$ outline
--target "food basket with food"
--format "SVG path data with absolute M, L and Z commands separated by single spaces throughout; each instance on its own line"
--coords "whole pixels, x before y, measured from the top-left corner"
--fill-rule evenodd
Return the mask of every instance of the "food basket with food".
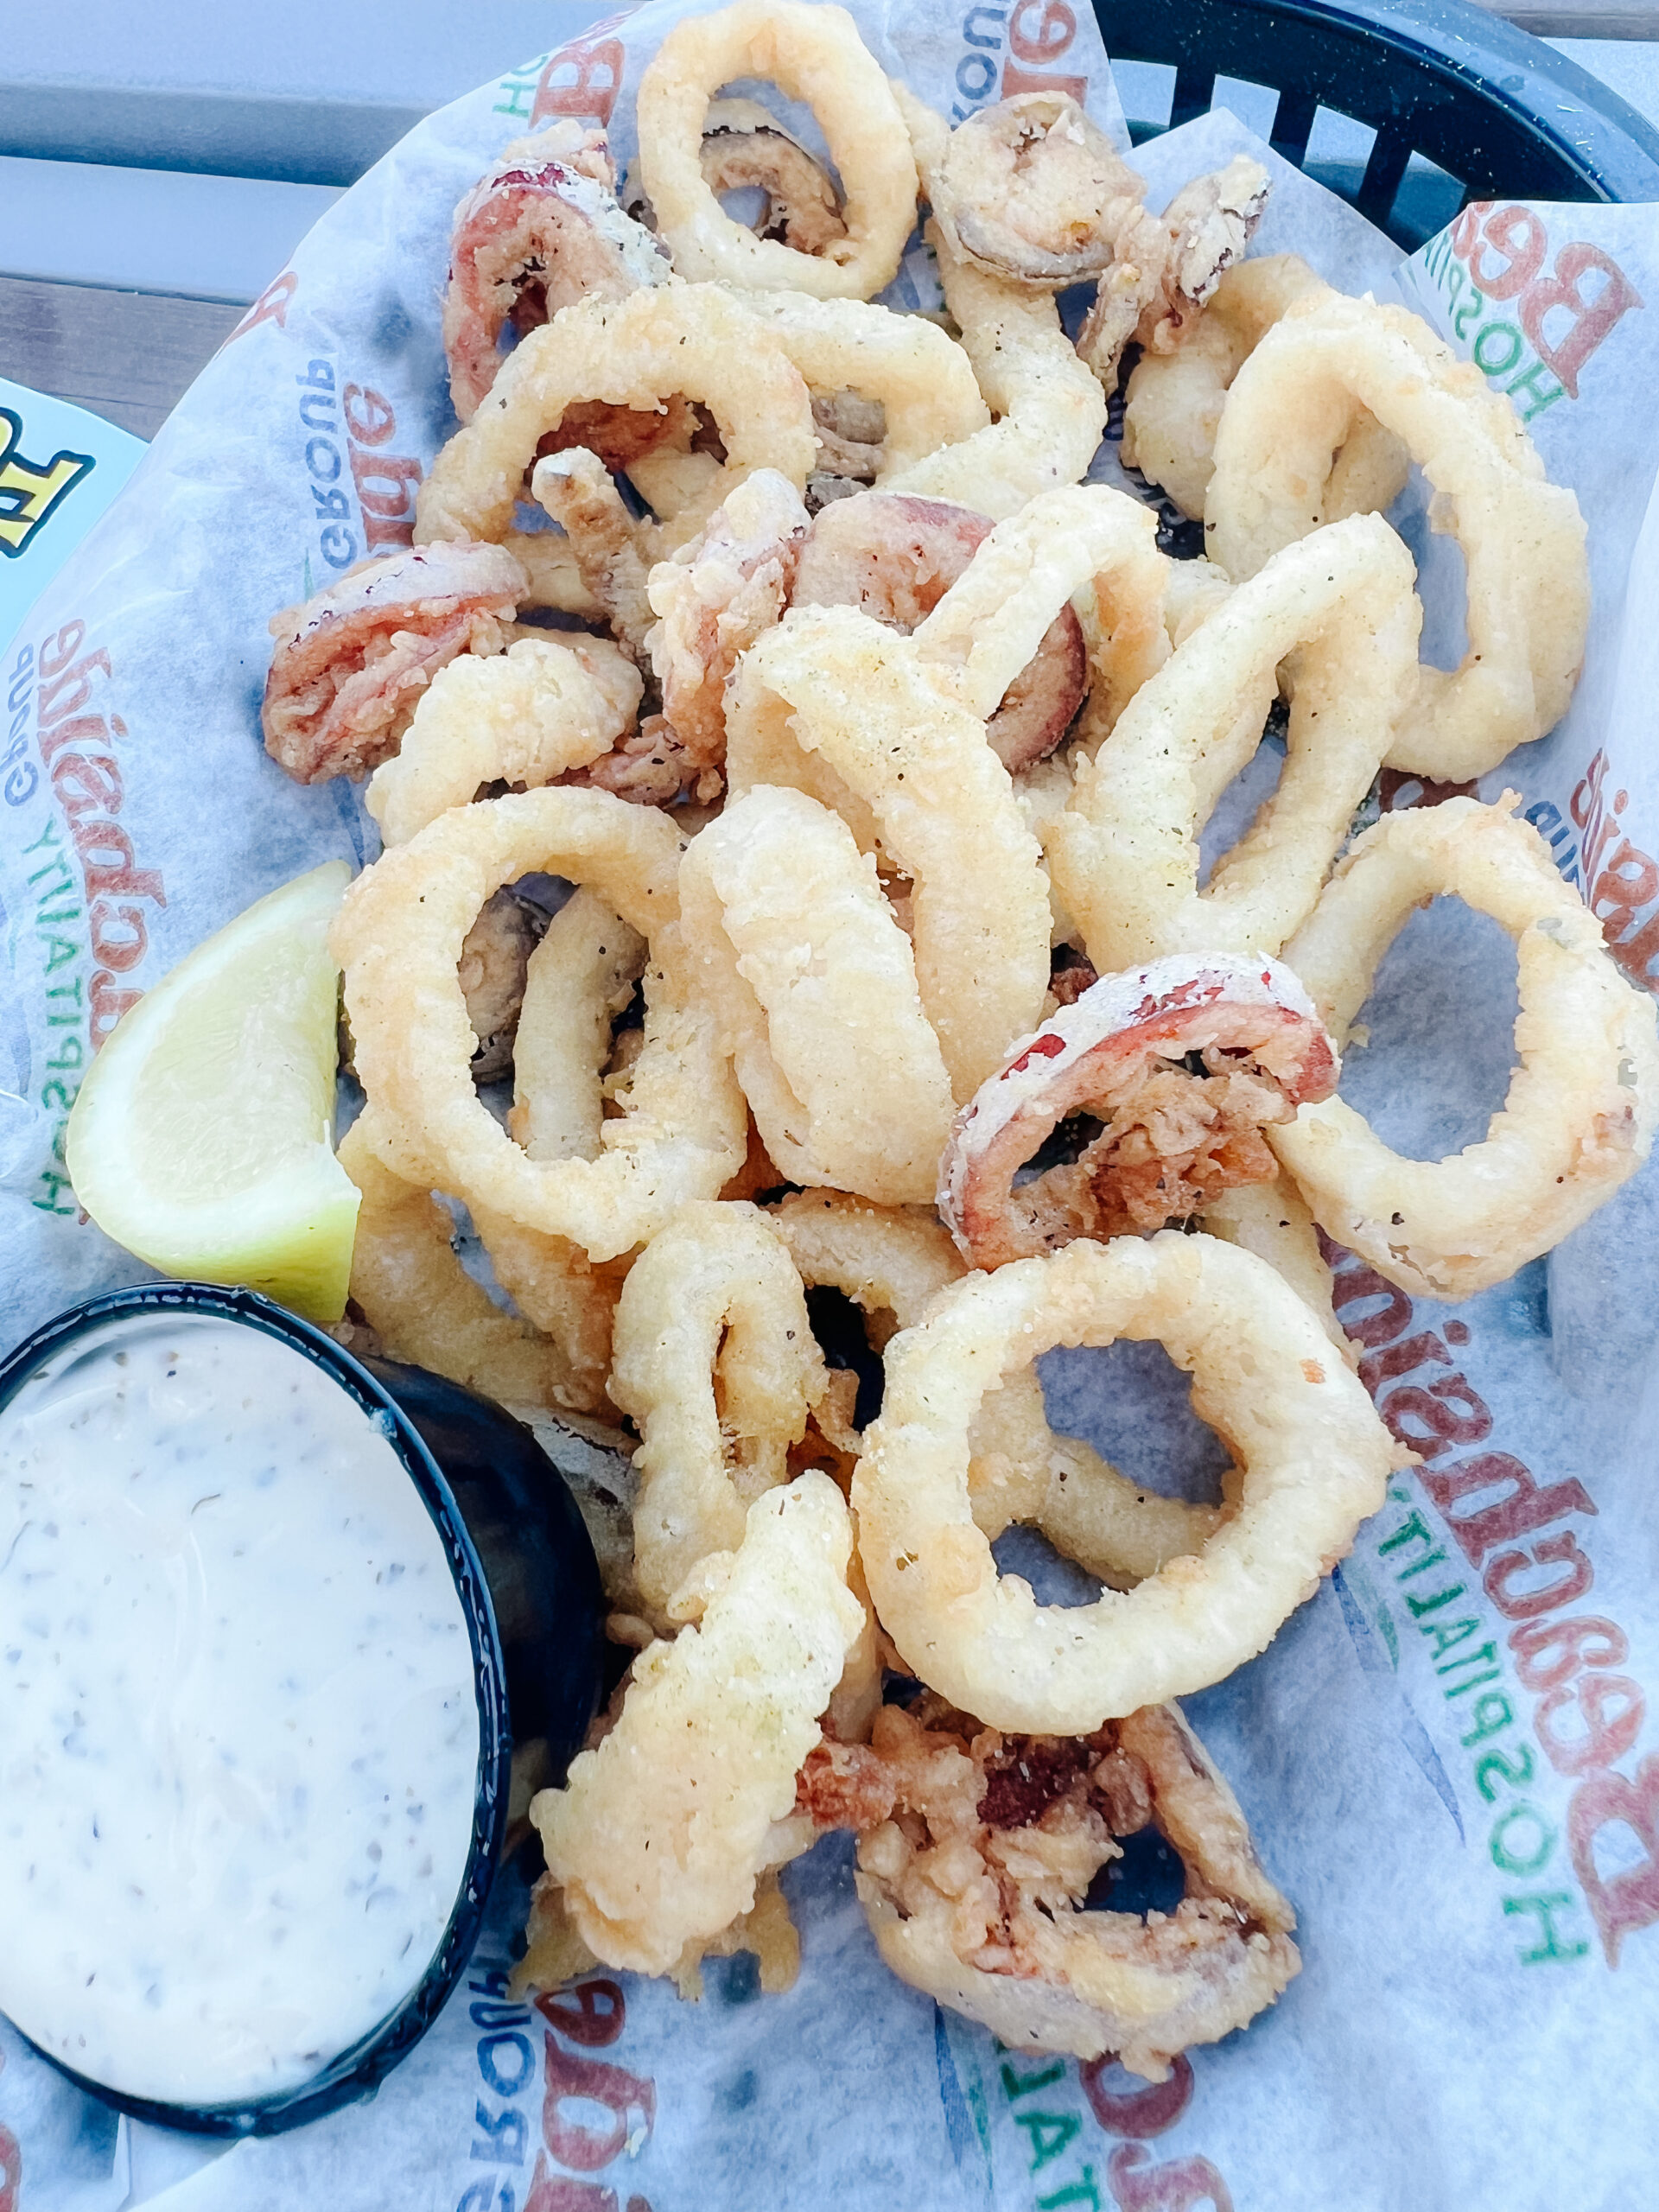
M 0 1651 L 27 1723 L 0 1777 L 0 1895 L 36 1929 L 0 1973 L 0 2173 L 50 2201 L 233 2205 L 421 2201 L 463 2211 L 819 2202 L 1159 2208 L 1637 2202 L 1652 2088 L 1624 2059 L 1659 2023 L 1649 1682 L 1659 1675 L 1645 1431 L 1659 1333 L 1639 1276 L 1656 1229 L 1659 776 L 1643 738 L 1651 677 L 1659 207 L 1612 204 L 1650 156 L 1610 111 L 1597 151 L 1526 128 L 1516 88 L 1479 93 L 1535 159 L 1508 185 L 1501 130 L 1455 175 L 1482 191 L 1408 255 L 1413 148 L 1446 170 L 1456 131 L 1382 110 L 1354 207 L 1302 171 L 1319 70 L 1282 93 L 1271 143 L 1198 99 L 1189 26 L 1135 47 L 1178 61 L 1173 127 L 1135 149 L 1095 27 L 1067 8 L 654 0 L 432 118 L 340 201 L 247 315 L 8 653 L 10 1033 L 1 1295 L 10 1341 L 71 1301 L 149 1274 L 245 1285 L 333 1332 L 340 1375 L 427 1371 L 504 1407 L 569 1482 L 603 1586 L 607 1664 L 543 1726 L 508 1682 L 513 1751 L 485 1930 L 459 1987 L 372 2101 L 286 2132 L 264 2099 L 349 2056 L 347 2026 L 292 2025 L 292 1971 L 238 1981 L 237 1924 L 276 1949 L 311 1845 L 249 1891 L 238 1822 L 272 1854 L 312 1796 L 303 1769 L 137 1702 L 146 1802 L 173 1802 L 160 1881 L 213 1973 L 194 2011 L 143 1889 L 67 1817 L 60 1760 L 105 1759 L 109 1697 L 58 1655 L 125 1593 L 130 1403 L 171 1446 L 193 1370 L 169 1339 L 119 1375 L 33 1363 L 0 1408 Z M 306 1529 L 249 1497 L 247 1543 L 193 1477 L 146 1539 L 155 1644 L 199 1687 L 209 1566 Z M 450 1861 L 374 1847 L 344 1891 L 382 1925 L 426 1882 L 397 1962 L 324 2015 L 365 2028 L 443 1925 Z M 473 1748 L 455 1613 L 436 1569 L 420 1591 L 444 1719 L 391 1731 L 415 1785 L 441 1740 L 455 1844 Z M 294 1564 L 259 1657 L 270 1700 L 316 1697 L 318 1587 Z M 565 1604 L 493 1567 L 487 1593 L 458 1547 L 477 1618 L 554 1652 Z M 200 2164 L 132 2112 L 247 2138 Z M 413 1598 L 372 1529 L 349 1573 Z

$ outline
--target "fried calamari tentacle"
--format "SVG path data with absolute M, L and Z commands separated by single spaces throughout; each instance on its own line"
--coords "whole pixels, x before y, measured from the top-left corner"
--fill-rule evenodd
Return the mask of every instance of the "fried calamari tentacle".
M 682 276 L 721 280 L 745 289 L 785 289 L 825 298 L 868 300 L 893 280 L 914 220 L 917 170 L 893 91 L 845 10 L 794 0 L 736 0 L 736 4 L 675 24 L 643 73 L 637 98 L 640 182 Z M 723 211 L 704 167 L 710 102 L 721 86 L 745 79 L 768 81 L 814 111 L 842 186 L 842 226 L 810 251 L 756 234 Z
M 810 1472 L 760 1498 L 748 1509 L 737 1548 L 712 1584 L 700 1624 L 651 1647 L 636 1661 L 620 1718 L 596 1748 L 577 1756 L 563 1789 L 542 1793 L 531 1807 L 564 1910 L 597 1958 L 638 1972 L 668 1973 L 754 1906 L 758 1878 L 808 1845 L 816 1831 L 795 1813 L 797 1773 L 820 1738 L 819 1720 L 864 1621 L 862 1610 L 846 1586 L 852 1538 L 846 1505 L 828 1478 Z
M 502 626 L 512 621 L 527 586 L 524 571 L 509 552 L 493 544 L 454 542 L 396 553 L 362 565 L 306 602 L 271 618 L 270 631 L 276 641 L 261 709 L 267 752 L 296 782 L 312 783 L 341 773 L 360 778 L 395 750 L 420 694 L 435 673 L 461 654 L 495 654 L 503 649 Z
M 1440 1161 L 1398 1156 L 1344 1099 L 1329 1097 L 1269 1139 L 1322 1227 L 1383 1274 L 1418 1296 L 1463 1300 L 1502 1281 L 1561 1240 L 1626 1181 L 1649 1154 L 1659 1111 L 1659 1057 L 1654 1001 L 1615 968 L 1595 918 L 1559 874 L 1548 847 L 1507 794 L 1496 808 L 1465 798 L 1386 816 L 1351 848 L 1309 919 L 1286 949 L 1338 1039 L 1346 1039 L 1383 955 L 1414 907 L 1446 894 L 1496 919 L 1515 943 L 1517 967 L 1516 1066 L 1507 1097 L 1480 1141 Z
M 1272 962 L 1225 955 L 1173 956 L 1149 966 L 1101 979 L 1028 1038 L 958 1117 L 940 1168 L 938 1205 L 960 1249 L 975 1267 L 992 1268 L 1087 1237 L 1142 1232 L 1201 1211 L 1211 1196 L 1237 1184 L 1273 1180 L 1276 1165 L 1260 1133 L 1265 1126 L 1288 1122 L 1301 1104 L 1330 1097 L 1339 1070 L 1335 1048 L 1294 974 Z M 1085 1114 L 1096 1122 L 1074 1164 L 1052 1166 L 1016 1188 L 1016 1177 L 1065 1120 Z
M 786 1478 L 789 1451 L 804 1437 L 809 1411 L 824 1395 L 827 1376 L 810 1323 L 799 1278 L 758 1208 L 714 1201 L 685 1207 L 648 1243 L 628 1274 L 616 1316 L 612 1395 L 638 1426 L 643 1440 L 635 1459 L 643 1484 L 635 1511 L 636 1573 L 640 1590 L 660 1621 L 696 1618 L 702 1600 L 695 1573 L 712 1554 L 734 1553 L 741 1543 L 748 1506 Z
M 1067 1735 L 1218 1681 L 1262 1648 L 1351 1544 L 1359 1522 L 1380 1505 L 1398 1451 L 1357 1378 L 1334 1353 L 1316 1317 L 1274 1268 L 1249 1252 L 1205 1236 L 1164 1230 L 1149 1240 L 1077 1241 L 1055 1255 L 969 1276 L 938 1296 L 920 1325 L 895 1337 L 886 1351 L 886 1397 L 853 1481 L 861 1557 L 880 1620 L 912 1671 L 996 1726 Z M 1090 1605 L 1041 1606 L 1025 1581 L 1000 1575 L 988 1543 L 969 1516 L 966 1477 L 971 1427 L 985 1394 L 1059 1344 L 1104 1345 L 1122 1338 L 1159 1341 L 1192 1377 L 1192 1410 L 1227 1443 L 1236 1463 L 1235 1505 L 1197 1555 L 1176 1558 L 1128 1594 L 1108 1591 Z
M 874 492 L 825 508 L 815 520 L 801 558 L 791 603 L 799 606 L 849 605 L 892 627 L 909 633 L 922 623 L 964 572 L 993 527 L 988 518 L 947 502 Z M 1087 664 L 1082 627 L 1070 603 L 1062 605 L 1027 664 L 1012 680 L 986 723 L 987 738 L 1012 775 L 1026 769 L 1058 747 L 1081 705 L 1087 685 Z
M 464 658 L 440 671 L 421 699 L 397 755 L 377 768 L 365 800 L 388 846 L 404 842 L 449 808 L 469 804 L 484 785 L 539 787 L 602 756 L 632 726 L 644 690 L 639 672 L 625 654 L 603 640 L 571 635 L 569 641 L 524 639 L 490 658 Z
M 1271 186 L 1267 171 L 1249 156 L 1238 156 L 1218 173 L 1192 180 L 1176 194 L 1160 217 L 1138 209 L 1117 238 L 1114 263 L 1101 277 L 1095 301 L 1078 335 L 1077 350 L 1109 393 L 1116 391 L 1122 352 L 1132 340 L 1154 356 L 1179 350 L 1228 270 L 1242 260 L 1262 216 Z
M 659 619 L 648 640 L 652 663 L 661 687 L 664 718 L 678 746 L 683 777 L 720 770 L 726 753 L 725 690 L 739 656 L 782 617 L 810 520 L 799 494 L 787 479 L 771 470 L 760 470 L 734 490 L 697 539 L 651 571 L 647 588 L 650 605 Z M 698 790 L 699 797 L 717 797 L 721 780 L 715 774 L 713 791 Z
M 649 564 L 642 543 L 643 534 L 628 511 L 613 478 L 596 454 L 576 447 L 537 461 L 531 486 L 536 499 L 564 531 L 585 588 L 607 620 L 617 639 L 639 665 L 646 665 L 645 639 L 654 618 L 645 590 Z
M 913 1713 L 884 1708 L 846 1798 L 861 1833 L 857 1889 L 884 1958 L 899 1977 L 994 2031 L 1008 2048 L 1095 2057 L 1109 2052 L 1147 2080 L 1165 2080 L 1179 2050 L 1225 2036 L 1274 2001 L 1300 1968 L 1292 1909 L 1262 1870 L 1237 1802 L 1174 1706 L 1148 1707 L 1081 1738 L 1000 1734 L 929 1698 Z M 1169 1912 L 1145 1914 L 1084 1910 L 1090 1881 L 1122 1855 L 1121 1840 L 1154 1826 L 1180 1858 L 1185 1892 Z M 886 1796 L 892 1809 L 876 1826 L 867 1822 Z
M 512 143 L 455 209 L 442 326 L 453 403 L 460 420 L 469 423 L 491 388 L 500 365 L 497 341 L 509 321 L 520 332 L 534 327 L 578 299 L 620 300 L 641 287 L 665 283 L 671 275 L 667 253 L 649 232 L 624 213 L 614 197 L 615 176 L 603 135 L 563 122 L 541 136 Z

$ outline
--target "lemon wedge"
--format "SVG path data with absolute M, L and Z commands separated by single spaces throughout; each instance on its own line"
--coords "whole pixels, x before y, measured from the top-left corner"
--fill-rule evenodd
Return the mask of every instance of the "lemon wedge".
M 92 1065 L 67 1121 L 67 1167 L 79 1204 L 108 1236 L 166 1274 L 253 1287 L 313 1321 L 336 1321 L 344 1312 L 359 1194 L 332 1152 L 339 974 L 326 940 L 352 871 L 339 861 L 324 865 L 259 900 L 190 953 L 124 1014 Z

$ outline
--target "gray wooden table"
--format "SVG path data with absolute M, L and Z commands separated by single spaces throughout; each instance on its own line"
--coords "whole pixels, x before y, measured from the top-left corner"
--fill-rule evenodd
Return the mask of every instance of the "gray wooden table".
M 485 0 L 462 12 L 442 0 L 403 0 L 396 52 L 383 42 L 384 12 L 362 0 L 291 0 L 276 33 L 227 10 L 209 31 L 181 1 L 156 0 L 143 12 L 146 44 L 134 45 L 134 13 L 113 0 L 77 0 L 76 16 L 99 30 L 95 48 L 115 84 L 63 77 L 55 28 L 39 17 L 0 53 L 0 375 L 84 405 L 141 436 L 149 436 L 317 213 L 427 111 L 575 33 L 602 10 L 603 0 Z M 1659 117 L 1659 6 L 1627 0 L 1507 0 L 1497 11 L 1554 40 L 1647 114 Z M 175 64 L 166 54 L 169 19 L 181 32 Z

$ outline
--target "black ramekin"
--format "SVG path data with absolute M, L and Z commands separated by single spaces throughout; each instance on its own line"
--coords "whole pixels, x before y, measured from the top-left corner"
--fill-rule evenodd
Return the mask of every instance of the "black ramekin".
M 246 1325 L 274 1337 L 312 1358 L 376 1421 L 402 1460 L 441 1536 L 469 1627 L 481 1738 L 471 1848 L 461 1891 L 442 1938 L 421 1980 L 399 2008 L 305 2083 L 270 2096 L 228 2105 L 194 2107 L 132 2097 L 82 2075 L 44 2051 L 41 2055 L 87 2094 L 149 2123 L 226 2138 L 283 2133 L 371 2094 L 428 2029 L 464 1971 L 480 1930 L 506 1830 L 512 1744 L 546 1738 L 552 1780 L 561 1780 L 598 1706 L 602 1681 L 604 1601 L 593 1545 L 561 1474 L 530 1433 L 492 1402 L 421 1369 L 353 1357 L 326 1333 L 252 1291 L 170 1281 L 126 1289 L 72 1307 L 40 1328 L 0 1363 L 0 1408 L 48 1355 L 112 1319 L 149 1311 L 185 1311 Z

